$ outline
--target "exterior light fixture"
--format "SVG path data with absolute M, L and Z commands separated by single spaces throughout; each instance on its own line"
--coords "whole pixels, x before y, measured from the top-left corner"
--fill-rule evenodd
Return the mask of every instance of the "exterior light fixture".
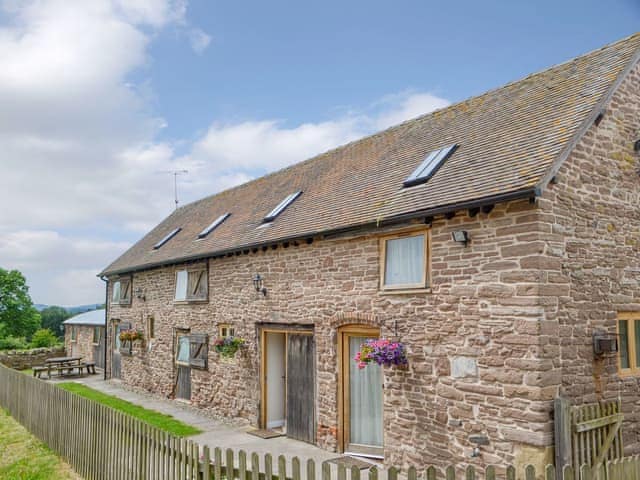
M 267 293 L 267 289 L 263 286 L 263 278 L 259 275 L 261 274 L 256 274 L 256 275 L 253 279 L 254 289 L 255 287 L 256 292 L 261 292 L 265 297 Z
M 466 246 L 469 242 L 469 236 L 467 231 L 463 230 L 459 230 L 457 231 L 453 231 L 452 233 L 452 237 L 455 242 L 462 243 Z
M 146 301 L 146 297 L 142 288 L 138 287 L 135 291 L 136 298 L 143 301 Z
M 640 152 L 640 140 L 636 140 L 634 143 L 634 151 L 636 152 Z

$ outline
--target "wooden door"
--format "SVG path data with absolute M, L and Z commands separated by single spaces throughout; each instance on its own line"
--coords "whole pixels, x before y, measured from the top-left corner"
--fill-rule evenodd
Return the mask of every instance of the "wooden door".
M 114 333 L 113 342 L 111 372 L 111 378 L 121 379 L 121 355 L 120 350 L 122 346 L 119 336 L 121 331 L 125 330 L 130 328 L 128 324 L 116 322 L 115 321 L 113 331 Z
M 289 332 L 287 338 L 286 413 L 286 428 L 287 436 L 299 440 L 315 444 L 315 393 L 314 336 L 309 334 L 297 334 Z
M 175 397 L 179 399 L 190 400 L 191 396 L 191 368 L 189 367 L 190 349 L 190 338 L 188 333 L 178 333 L 176 339 L 176 382 Z
M 94 344 L 93 353 L 93 360 L 98 368 L 104 369 L 105 338 L 104 331 L 104 327 L 93 327 L 97 329 L 98 339 L 97 337 L 98 343 Z

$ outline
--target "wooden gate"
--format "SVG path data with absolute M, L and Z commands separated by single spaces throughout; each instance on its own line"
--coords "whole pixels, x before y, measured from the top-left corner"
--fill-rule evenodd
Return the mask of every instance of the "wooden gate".
M 607 461 L 611 461 L 623 458 L 622 424 L 624 416 L 621 412 L 621 406 L 618 400 L 575 406 L 571 406 L 567 399 L 556 399 L 555 409 L 556 433 L 556 465 L 571 464 L 574 468 L 576 480 L 580 480 L 579 466 L 588 465 L 591 471 L 601 478 L 609 478 L 608 473 L 604 467 Z

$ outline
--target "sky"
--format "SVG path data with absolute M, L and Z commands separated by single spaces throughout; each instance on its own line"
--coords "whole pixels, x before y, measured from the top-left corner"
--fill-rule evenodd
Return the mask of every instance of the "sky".
M 305 2 L 296 1 L 132 0 L 0 0 L 0 267 L 24 272 L 35 303 L 70 305 L 104 302 L 104 286 L 96 275 L 174 209 L 172 170 L 188 170 L 177 183 L 181 204 L 231 187 L 392 125 L 491 89 L 635 33 L 640 25 L 640 0 L 437 1 L 425 0 L 388 1 L 368 0 Z

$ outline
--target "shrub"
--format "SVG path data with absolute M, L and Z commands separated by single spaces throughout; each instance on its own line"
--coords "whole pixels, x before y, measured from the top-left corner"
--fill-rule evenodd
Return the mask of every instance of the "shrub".
M 57 344 L 57 339 L 55 335 L 51 330 L 47 329 L 38 329 L 33 335 L 31 341 L 31 346 L 34 348 L 47 347 L 51 347 Z
M 23 337 L 5 336 L 7 337 L 0 338 L 0 350 L 23 350 L 29 348 L 29 345 Z

